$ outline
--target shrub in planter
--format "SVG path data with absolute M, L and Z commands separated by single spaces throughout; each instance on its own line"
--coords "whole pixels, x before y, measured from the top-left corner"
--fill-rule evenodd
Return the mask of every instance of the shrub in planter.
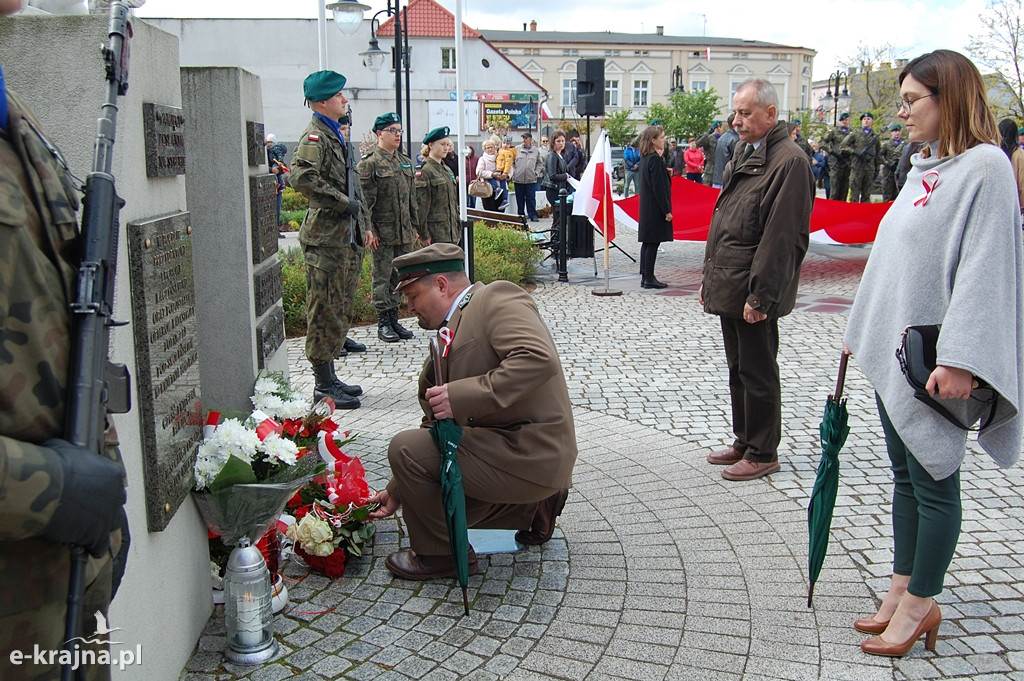
M 283 192 L 282 199 L 282 211 L 293 211 L 298 210 L 305 211 L 308 207 L 308 199 L 300 193 L 289 186 L 286 186 Z

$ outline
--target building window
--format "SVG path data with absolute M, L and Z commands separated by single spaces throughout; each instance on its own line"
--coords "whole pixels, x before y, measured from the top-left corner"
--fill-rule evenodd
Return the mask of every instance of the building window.
M 509 50 L 508 48 L 502 48 L 501 47 L 500 52 L 504 54 L 508 54 Z M 442 49 L 444 49 L 443 47 Z
M 707 81 L 700 80 L 698 81 L 691 81 L 691 87 L 690 85 L 691 92 L 703 91 L 707 90 L 708 85 Z
M 568 56 L 570 55 L 570 51 L 567 47 L 566 49 L 563 49 L 563 54 L 564 56 Z
M 619 56 L 620 54 L 620 50 L 613 50 L 613 56 Z
M 572 49 L 571 52 L 572 55 L 575 56 L 579 54 L 579 50 L 577 49 Z
M 576 102 L 576 98 L 577 82 L 575 78 L 562 78 L 562 96 L 561 100 L 563 106 L 575 106 Z
M 649 105 L 649 80 L 635 80 L 633 83 L 633 106 L 640 107 L 645 107 Z
M 605 80 L 605 107 L 619 107 L 619 80 Z
M 456 67 L 456 53 L 454 47 L 441 47 L 441 70 L 454 70 Z

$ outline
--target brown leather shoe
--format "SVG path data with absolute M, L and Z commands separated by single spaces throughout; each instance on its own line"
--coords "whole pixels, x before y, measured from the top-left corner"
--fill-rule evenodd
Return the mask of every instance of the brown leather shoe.
M 743 453 L 731 447 L 725 449 L 713 452 L 707 456 L 707 461 L 712 464 L 719 465 L 731 465 L 743 459 Z
M 409 580 L 428 580 L 454 577 L 456 573 L 453 559 L 450 555 L 436 556 L 422 556 L 409 549 L 391 553 L 385 560 L 386 567 L 396 576 Z M 479 568 L 476 554 L 471 546 L 468 553 L 469 559 L 469 575 L 477 574 Z
M 778 461 L 766 463 L 760 463 L 744 459 L 722 470 L 721 475 L 724 479 L 734 481 L 743 481 L 754 480 L 779 471 L 781 467 Z
M 523 544 L 534 545 L 540 545 L 549 541 L 554 532 L 556 519 L 561 513 L 567 500 L 568 489 L 560 489 L 559 491 L 539 503 L 536 513 L 529 530 L 521 530 L 515 533 L 515 540 Z
M 859 619 L 854 622 L 853 627 L 860 632 L 875 635 L 879 635 L 883 633 L 887 627 L 889 623 L 888 621 L 880 622 L 872 616 Z

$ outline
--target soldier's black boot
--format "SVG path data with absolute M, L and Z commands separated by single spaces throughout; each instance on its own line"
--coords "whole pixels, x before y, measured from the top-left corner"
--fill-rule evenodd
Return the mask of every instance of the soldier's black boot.
M 378 312 L 378 338 L 383 341 L 388 343 L 401 341 L 399 336 L 393 328 L 391 322 L 390 311 Z
M 364 393 L 360 385 L 350 385 L 343 382 L 337 377 L 333 360 L 330 364 L 331 373 L 334 375 L 333 382 L 335 386 L 347 395 L 354 397 L 358 397 Z
M 313 366 L 313 370 L 316 380 L 313 393 L 314 402 L 329 396 L 334 402 L 337 409 L 354 409 L 360 407 L 360 401 L 355 397 L 344 393 L 335 382 L 337 378 L 334 372 L 333 361 Z
M 403 340 L 406 340 L 414 338 L 414 333 L 401 325 L 398 320 L 397 313 L 397 309 L 393 309 L 389 311 L 390 327 L 398 337 Z

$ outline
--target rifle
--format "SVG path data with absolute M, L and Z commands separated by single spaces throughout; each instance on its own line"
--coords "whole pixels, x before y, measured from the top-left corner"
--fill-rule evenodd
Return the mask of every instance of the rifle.
M 347 185 L 348 199 L 360 201 L 362 200 L 361 192 L 357 192 L 357 186 L 354 180 L 354 173 L 355 159 L 354 146 L 350 140 L 344 140 L 346 155 Z M 360 250 L 365 247 L 362 229 L 359 223 L 359 215 L 351 217 L 351 224 L 349 233 L 348 244 L 355 250 Z M 350 124 L 349 131 L 350 136 L 353 128 Z M 349 113 L 350 121 L 352 115 Z
M 84 191 L 82 228 L 80 238 L 82 246 L 75 297 L 71 304 L 72 340 L 64 439 L 104 456 L 106 413 L 126 413 L 130 408 L 130 379 L 126 366 L 108 361 L 110 327 L 126 324 L 112 319 L 117 257 L 119 212 L 125 203 L 116 193 L 111 168 L 117 116 L 117 98 L 127 92 L 131 27 L 128 21 L 128 2 L 118 0 L 110 4 L 109 27 L 109 45 L 102 48 L 106 71 L 106 95 L 97 124 L 93 169 L 87 176 Z M 80 635 L 87 554 L 82 546 L 72 546 L 64 649 L 73 654 L 72 641 Z M 62 666 L 62 681 L 70 681 L 73 672 L 69 663 Z

